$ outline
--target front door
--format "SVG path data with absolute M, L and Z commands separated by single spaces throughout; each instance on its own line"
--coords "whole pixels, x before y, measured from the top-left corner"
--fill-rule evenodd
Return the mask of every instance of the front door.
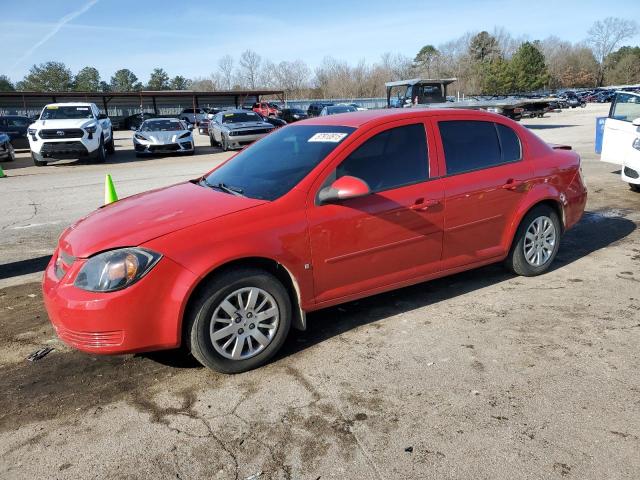
M 443 194 L 438 172 L 436 156 L 428 153 L 426 124 L 415 119 L 389 123 L 375 129 L 336 161 L 329 174 L 319 179 L 309 198 L 308 216 L 316 299 L 318 303 L 360 294 L 381 287 L 387 286 L 437 270 L 441 255 L 443 219 Z M 317 193 L 320 188 L 345 175 L 354 176 L 367 182 L 372 193 L 367 196 L 330 204 L 318 205 Z

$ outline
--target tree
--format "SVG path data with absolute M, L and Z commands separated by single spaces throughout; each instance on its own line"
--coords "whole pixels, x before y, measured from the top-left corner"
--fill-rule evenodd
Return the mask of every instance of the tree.
M 229 55 L 224 55 L 218 62 L 218 68 L 222 82 L 222 87 L 226 90 L 231 90 L 233 85 L 234 75 L 234 59 Z
M 5 92 L 11 91 L 15 91 L 15 88 L 13 84 L 10 80 L 6 75 L 0 75 L 0 91 Z
M 101 85 L 99 72 L 96 68 L 87 66 L 82 69 L 75 75 L 74 82 L 74 90 L 79 91 L 93 92 L 97 92 L 101 90 Z
M 479 70 L 481 81 L 482 94 L 491 95 L 503 95 L 513 92 L 515 88 L 515 80 L 510 62 L 499 57 L 494 60 L 478 63 L 476 68 L 480 69 Z
M 427 78 L 431 78 L 433 72 L 433 68 L 438 59 L 439 55 L 439 51 L 432 45 L 424 45 L 414 59 L 414 66 L 425 74 Z
M 304 61 L 300 60 L 297 60 L 293 62 L 282 61 L 278 65 L 273 67 L 272 71 L 274 76 L 273 80 L 276 87 L 282 89 L 289 95 L 299 95 L 307 86 L 311 71 Z
M 126 69 L 121 69 L 114 73 L 114 74 L 111 78 L 110 83 L 111 91 L 122 92 L 134 91 L 138 91 L 142 89 L 142 84 L 138 80 L 137 76 L 130 70 L 125 68 Z
M 513 87 L 515 91 L 524 92 L 539 90 L 546 86 L 549 81 L 549 76 L 543 53 L 540 50 L 540 42 L 526 42 L 521 45 L 513 56 L 510 62 L 510 68 L 513 79 Z
M 100 86 L 99 88 L 101 92 L 109 92 L 111 89 L 111 85 L 105 81 L 100 81 Z
M 240 71 L 240 76 L 245 86 L 251 89 L 257 89 L 259 82 L 259 75 L 262 58 L 256 53 L 250 50 L 246 50 L 242 54 L 239 61 Z
M 153 91 L 162 90 L 168 90 L 170 78 L 164 69 L 160 68 L 155 68 L 152 72 L 149 80 L 146 87 L 147 90 L 155 90 Z
M 474 61 L 482 62 L 494 59 L 502 55 L 496 38 L 491 35 L 486 31 L 482 31 L 472 38 L 469 47 L 469 54 Z
M 169 83 L 169 89 L 174 90 L 188 90 L 191 86 L 192 82 L 184 77 L 177 74 Z
M 591 47 L 599 66 L 597 82 L 597 86 L 601 86 L 604 80 L 605 60 L 607 56 L 613 52 L 616 47 L 623 41 L 634 36 L 638 31 L 638 25 L 635 21 L 620 18 L 608 17 L 601 21 L 595 22 L 589 30 L 587 42 Z
M 19 90 L 34 91 L 67 91 L 71 90 L 72 84 L 72 72 L 61 62 L 50 61 L 39 65 L 33 65 L 23 80 L 18 84 Z
M 640 47 L 633 47 L 625 46 L 607 56 L 605 60 L 605 79 L 607 84 L 633 84 L 640 83 Z

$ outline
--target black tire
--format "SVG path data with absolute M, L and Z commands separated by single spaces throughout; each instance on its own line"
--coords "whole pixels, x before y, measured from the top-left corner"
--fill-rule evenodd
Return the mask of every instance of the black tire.
M 215 141 L 214 136 L 210 134 L 209 136 L 210 140 L 210 145 L 213 147 L 217 145 L 217 143 Z
M 228 151 L 229 149 L 228 141 L 223 132 L 221 135 L 221 147 L 224 152 Z
M 106 152 L 104 139 L 101 135 L 100 140 L 100 142 L 97 150 L 95 154 L 95 163 L 105 163 L 106 159 Z
M 518 228 L 514 237 L 510 251 L 505 261 L 505 265 L 508 269 L 517 274 L 523 276 L 537 276 L 547 271 L 554 260 L 559 248 L 562 231 L 561 223 L 555 210 L 547 205 L 538 205 L 526 214 Z M 538 266 L 530 264 L 525 257 L 525 238 L 527 231 L 534 221 L 540 217 L 545 217 L 549 219 L 555 228 L 555 243 L 548 259 L 542 264 Z
M 286 289 L 276 277 L 263 270 L 255 268 L 239 268 L 221 273 L 213 278 L 197 293 L 195 298 L 190 302 L 190 306 L 185 316 L 185 344 L 188 349 L 201 364 L 218 372 L 231 374 L 244 372 L 258 367 L 268 362 L 282 346 L 290 330 L 292 313 L 291 301 Z M 229 295 L 242 288 L 255 287 L 263 290 L 273 297 L 279 310 L 279 322 L 274 335 L 270 342 L 257 354 L 248 358 L 236 360 L 225 357 L 216 350 L 210 337 L 210 330 L 214 312 L 221 302 Z
M 111 135 L 110 139 L 105 145 L 106 153 L 111 155 L 115 153 L 115 147 L 113 135 L 113 131 L 111 131 Z
M 9 161 L 14 161 L 16 157 L 15 155 L 15 151 L 12 145 L 10 143 L 9 145 L 9 149 L 8 154 L 6 160 Z
M 635 184 L 629 183 L 630 189 L 634 192 L 640 193 L 640 184 Z
M 41 160 L 39 160 L 33 152 L 31 154 L 34 165 L 38 167 L 42 167 L 47 165 L 47 161 Z

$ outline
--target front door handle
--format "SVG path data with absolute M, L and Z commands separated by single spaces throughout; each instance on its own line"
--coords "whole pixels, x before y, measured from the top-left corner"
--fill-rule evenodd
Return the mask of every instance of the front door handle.
M 419 198 L 410 208 L 411 210 L 423 212 L 428 210 L 431 208 L 436 206 L 440 204 L 440 200 L 434 199 L 427 199 Z

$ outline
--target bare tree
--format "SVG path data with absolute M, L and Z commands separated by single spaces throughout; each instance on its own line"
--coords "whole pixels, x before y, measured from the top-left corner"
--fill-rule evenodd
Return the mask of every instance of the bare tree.
M 307 86 L 310 74 L 309 67 L 301 60 L 297 60 L 292 62 L 283 61 L 273 68 L 274 82 L 275 86 L 285 91 L 290 96 L 295 96 L 300 95 Z
M 591 48 L 600 66 L 598 73 L 597 86 L 601 86 L 604 78 L 604 59 L 619 46 L 621 42 L 634 36 L 638 31 L 638 25 L 636 21 L 613 17 L 608 17 L 601 21 L 595 22 L 589 30 L 587 41 Z
M 218 70 L 222 81 L 221 83 L 222 87 L 226 90 L 231 90 L 233 85 L 234 67 L 234 58 L 230 55 L 226 55 L 219 59 L 218 64 Z
M 242 53 L 239 60 L 240 76 L 244 84 L 251 89 L 255 89 L 259 84 L 260 67 L 262 63 L 262 58 L 255 52 L 251 50 L 247 50 Z

